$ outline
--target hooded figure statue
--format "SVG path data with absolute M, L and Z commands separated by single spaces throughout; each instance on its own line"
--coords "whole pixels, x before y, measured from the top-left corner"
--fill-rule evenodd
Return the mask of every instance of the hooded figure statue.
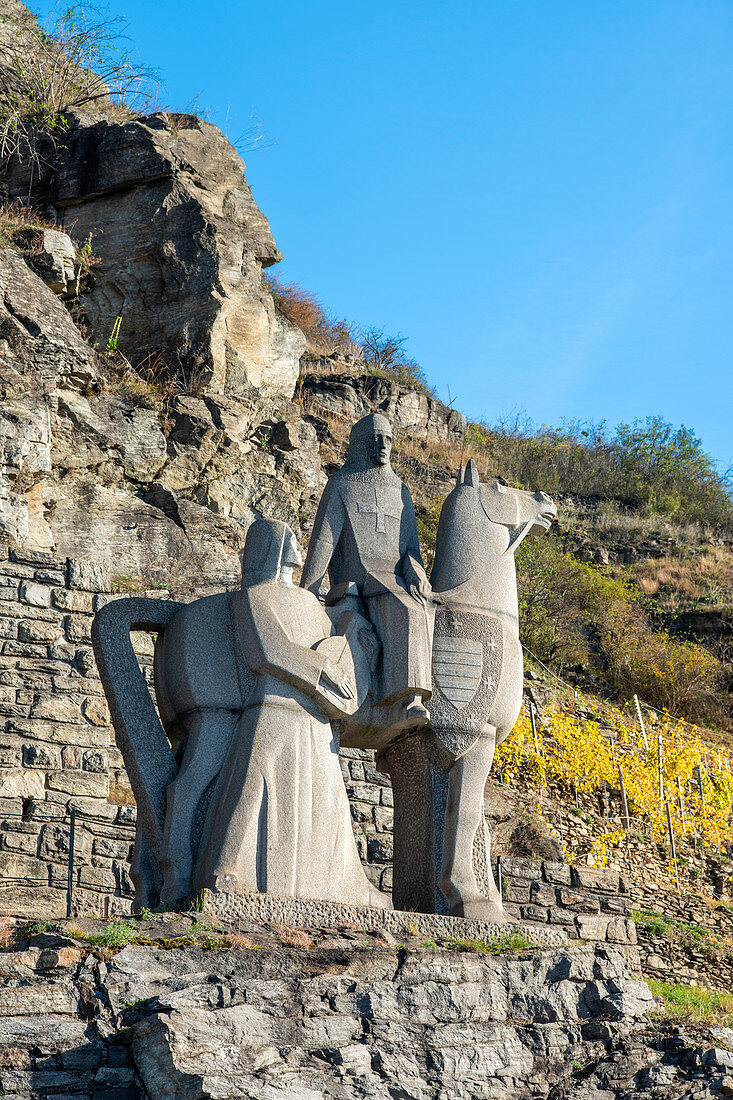
M 363 417 L 352 427 L 347 462 L 329 479 L 318 508 L 302 578 L 300 584 L 317 594 L 327 572 L 331 585 L 326 604 L 336 603 L 347 591 L 350 584 L 355 584 L 381 644 L 374 694 L 374 704 L 395 708 L 392 726 L 424 725 L 430 718 L 424 703 L 431 695 L 431 655 L 434 608 L 420 550 L 414 508 L 409 491 L 390 466 L 392 435 L 389 419 L 378 413 Z
M 282 897 L 296 897 L 389 907 L 389 899 L 371 885 L 363 869 L 354 840 L 349 806 L 338 757 L 338 745 L 327 714 L 334 714 L 334 700 L 340 699 L 345 714 L 355 690 L 347 667 L 329 656 L 332 628 L 328 615 L 313 594 L 292 584 L 293 569 L 303 563 L 293 531 L 281 521 L 258 519 L 248 530 L 243 557 L 242 590 L 233 595 L 231 604 L 238 654 L 255 683 L 241 716 L 211 801 L 203 836 L 197 878 L 198 888 L 272 893 Z

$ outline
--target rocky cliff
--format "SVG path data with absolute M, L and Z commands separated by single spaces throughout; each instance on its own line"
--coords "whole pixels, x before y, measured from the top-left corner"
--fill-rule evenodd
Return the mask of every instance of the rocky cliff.
M 171 587 L 204 583 L 218 587 L 238 581 L 238 556 L 248 524 L 256 513 L 278 516 L 299 528 L 299 513 L 312 505 L 322 482 L 315 428 L 292 406 L 254 393 L 172 393 L 164 408 L 157 391 L 126 366 L 113 363 L 82 339 L 67 309 L 30 268 L 11 244 L 0 250 L 0 458 L 0 535 L 24 547 L 99 558 L 107 563 L 115 576 L 144 579 L 144 584 Z M 275 423 L 289 417 L 298 448 L 284 452 L 271 442 Z
M 421 943 L 406 929 L 404 945 L 354 929 L 269 929 L 252 923 L 236 931 L 199 922 L 186 915 L 116 928 L 120 937 L 141 940 L 118 951 L 98 945 L 90 951 L 89 940 L 104 939 L 104 929 L 90 922 L 30 936 L 3 954 L 0 998 L 0 1078 L 4 1091 L 17 1096 L 162 1097 L 362 1098 L 477 1097 L 542 1098 L 562 1096 L 601 1097 L 603 1084 L 616 1075 L 621 1096 L 634 1087 L 634 1076 L 645 1064 L 648 1089 L 640 1082 L 639 1092 L 651 1096 L 682 1096 L 682 1090 L 658 1092 L 666 1080 L 663 1051 L 635 1031 L 652 1002 L 645 985 L 632 977 L 629 957 L 615 948 L 547 949 L 505 954 L 470 954 L 457 945 Z M 698 1073 L 699 1096 L 708 1097 L 724 1072 L 720 1051 Z M 696 1079 L 694 1068 L 685 1074 L 687 1086 Z
M 253 389 L 278 396 L 291 397 L 305 343 L 301 331 L 277 312 L 271 295 L 262 284 L 261 269 L 281 260 L 267 221 L 252 197 L 241 158 L 216 127 L 191 115 L 157 113 L 123 123 L 79 113 L 71 114 L 68 134 L 32 181 L 28 163 L 13 163 L 4 185 L 11 200 L 31 200 L 77 240 L 88 243 L 97 261 L 81 303 L 91 341 L 105 346 L 118 316 L 120 321 L 119 345 L 132 365 L 183 377 L 191 385 L 210 388 L 212 392 L 241 394 Z
M 377 379 L 343 379 L 340 387 L 309 379 L 293 403 L 305 342 L 302 332 L 278 310 L 261 272 L 282 258 L 248 186 L 241 158 L 217 128 L 192 116 L 160 112 L 136 118 L 104 103 L 101 109 L 68 111 L 65 127 L 37 163 L 7 157 L 0 172 L 0 191 L 8 201 L 0 230 L 0 538 L 29 549 L 52 550 L 63 556 L 95 556 L 109 566 L 119 588 L 160 586 L 181 593 L 214 589 L 239 582 L 238 557 L 249 522 L 258 514 L 284 519 L 299 533 L 306 531 L 325 480 L 323 468 L 329 457 L 318 445 L 329 435 L 323 414 L 352 417 L 374 407 L 385 408 L 407 432 L 423 439 L 457 438 L 465 419 L 433 400 Z M 5 0 L 0 41 L 0 78 L 8 87 L 18 78 L 3 52 L 31 17 L 17 0 Z

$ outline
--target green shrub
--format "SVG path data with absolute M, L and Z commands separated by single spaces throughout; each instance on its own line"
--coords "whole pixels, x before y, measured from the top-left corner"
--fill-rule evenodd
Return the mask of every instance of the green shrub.
M 610 428 L 603 422 L 564 422 L 557 428 L 534 424 L 526 416 L 514 415 L 493 425 L 475 423 L 468 425 L 467 444 L 486 457 L 492 470 L 512 483 L 532 490 L 540 488 L 550 494 L 566 493 L 620 502 L 624 506 L 680 521 L 686 520 L 733 529 L 733 501 L 729 479 L 719 473 L 694 432 L 684 426 L 676 427 L 656 416 Z
M 44 27 L 31 17 L 19 19 L 5 46 L 5 62 L 10 74 L 0 90 L 0 159 L 15 157 L 33 162 L 35 166 L 51 165 L 55 148 L 68 130 L 67 112 L 103 100 L 126 108 L 148 106 L 151 98 L 151 74 L 134 61 L 126 49 L 121 28 L 123 20 L 108 17 L 96 10 L 93 4 L 80 2 L 64 10 Z
M 517 552 L 517 574 L 521 641 L 539 659 L 560 668 L 583 664 L 601 674 L 622 697 L 630 698 L 635 694 L 651 705 L 694 720 L 724 723 L 730 712 L 730 701 L 726 693 L 728 675 L 722 662 L 712 652 L 697 644 L 671 637 L 666 631 L 654 628 L 628 580 L 615 578 L 605 567 L 582 563 L 561 549 L 556 539 L 526 539 Z
M 126 946 L 139 936 L 139 929 L 134 925 L 124 920 L 117 920 L 110 923 L 99 933 L 84 934 L 79 932 L 71 933 L 87 940 L 91 945 L 107 948 L 118 948 Z
M 500 935 L 491 940 L 483 940 L 475 938 L 448 938 L 445 942 L 450 948 L 462 952 L 477 954 L 492 954 L 515 953 L 525 951 L 531 946 L 529 941 L 521 933 L 515 932 Z

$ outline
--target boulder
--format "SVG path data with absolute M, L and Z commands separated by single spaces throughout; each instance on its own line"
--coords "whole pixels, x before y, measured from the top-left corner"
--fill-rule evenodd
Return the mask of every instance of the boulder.
M 77 260 L 76 248 L 69 235 L 57 229 L 45 228 L 16 230 L 13 234 L 13 242 L 21 250 L 28 265 L 54 293 L 65 299 L 73 299 L 78 295 L 80 266 Z

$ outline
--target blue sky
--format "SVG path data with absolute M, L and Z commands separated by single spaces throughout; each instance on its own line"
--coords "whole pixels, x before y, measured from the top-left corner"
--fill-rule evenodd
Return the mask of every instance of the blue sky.
M 459 0 L 281 1 L 276 4 L 180 0 L 112 0 L 109 11 L 127 16 L 129 35 L 142 60 L 161 71 L 166 104 L 182 110 L 196 98 L 233 139 L 244 130 L 255 110 L 273 144 L 245 155 L 248 179 L 285 256 L 280 275 L 315 292 L 335 314 L 402 333 L 441 397 L 451 394 L 470 418 L 490 420 L 520 408 L 540 422 L 557 423 L 562 417 L 617 421 L 655 415 L 692 427 L 723 469 L 733 464 L 733 323 L 733 109 L 733 4 L 728 0 Z

